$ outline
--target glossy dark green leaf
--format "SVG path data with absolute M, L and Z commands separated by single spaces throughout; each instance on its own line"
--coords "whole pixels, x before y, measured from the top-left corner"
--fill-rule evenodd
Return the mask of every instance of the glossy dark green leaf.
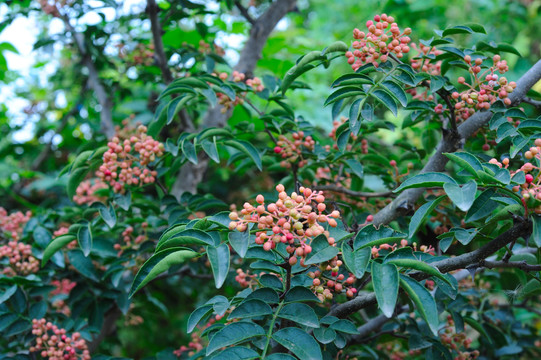
M 367 247 L 354 251 L 352 249 L 345 241 L 342 248 L 342 258 L 346 267 L 356 278 L 360 279 L 364 274 L 368 265 L 368 263 L 371 258 L 371 248 Z
M 494 189 L 487 189 L 480 194 L 475 200 L 469 210 L 464 220 L 467 222 L 471 222 L 479 220 L 487 216 L 494 210 L 496 205 L 495 201 L 491 199 L 496 193 Z
M 231 313 L 228 318 L 230 319 L 241 318 L 247 318 L 263 316 L 267 315 L 271 315 L 273 312 L 271 308 L 268 304 L 263 301 L 255 299 L 252 299 L 245 301 L 235 308 Z
M 477 190 L 477 184 L 474 180 L 470 180 L 465 184 L 461 187 L 455 184 L 449 183 L 444 184 L 443 187 L 445 191 L 454 204 L 462 211 L 468 211 L 472 205 L 474 201 Z
M 381 85 L 385 87 L 392 96 L 404 107 L 406 107 L 408 103 L 407 97 L 406 93 L 401 86 L 394 82 L 389 80 L 385 80 L 387 81 L 383 81 Z
M 410 239 L 414 236 L 426 217 L 428 216 L 445 197 L 441 196 L 424 204 L 416 210 L 410 221 L 408 233 L 408 238 Z M 448 185 L 447 183 L 443 186 Z
M 230 259 L 230 252 L 228 244 L 222 244 L 217 247 L 211 246 L 207 246 L 207 255 L 210 262 L 214 277 L 215 283 L 216 288 L 220 288 L 223 284 L 226 278 L 229 271 Z
M 67 188 L 68 198 L 72 199 L 76 193 L 76 190 L 79 185 L 84 179 L 90 170 L 91 169 L 87 166 L 83 166 L 83 167 L 78 168 L 71 172 L 68 179 Z
M 260 359 L 260 355 L 254 350 L 246 347 L 230 347 L 206 359 L 209 360 L 245 360 Z
M 374 84 L 373 80 L 369 77 L 363 74 L 355 73 L 350 73 L 342 75 L 338 78 L 332 83 L 331 87 L 335 87 L 347 85 L 353 85 Z
M 330 326 L 330 328 L 336 331 L 344 333 L 353 335 L 357 335 L 359 333 L 356 327 L 353 322 L 343 319 L 333 322 Z
M 65 234 L 60 236 L 55 237 L 48 245 L 44 251 L 42 259 L 42 268 L 46 264 L 53 255 L 63 247 L 73 241 L 77 239 L 77 237 L 71 234 Z
M 213 312 L 213 306 L 209 304 L 208 305 L 204 305 L 200 307 L 199 307 L 191 313 L 189 319 L 188 317 L 187 329 L 187 333 L 191 333 L 200 322 Z
M 400 284 L 405 291 L 416 306 L 417 309 L 428 325 L 433 334 L 437 337 L 439 324 L 438 311 L 435 300 L 428 290 L 425 287 L 415 280 L 405 275 L 400 274 Z
M 260 171 L 262 170 L 262 164 L 261 157 L 259 153 L 255 147 L 250 143 L 246 141 L 242 140 L 224 140 L 224 145 L 232 147 L 238 150 L 243 152 L 251 158 L 254 162 Z
M 202 140 L 200 143 L 202 147 L 205 152 L 214 162 L 219 163 L 220 159 L 219 154 L 217 148 L 216 139 L 215 136 L 212 140 L 206 139 Z
M 214 245 L 214 239 L 206 232 L 201 230 L 195 229 L 186 229 L 182 227 L 178 227 L 179 231 L 171 231 L 167 233 L 167 236 L 162 236 L 156 247 L 156 252 L 168 248 L 181 246 L 194 245 Z
M 264 329 L 259 325 L 249 322 L 235 322 L 224 327 L 214 334 L 214 335 L 210 340 L 206 350 L 207 357 L 217 350 L 224 347 L 237 344 L 248 339 L 265 335 Z
M 385 262 L 404 268 L 412 269 L 423 272 L 441 279 L 446 282 L 450 285 L 453 286 L 449 279 L 443 274 L 435 267 L 423 261 L 414 259 L 400 259 L 394 258 L 396 259 L 391 259 Z
M 84 255 L 87 256 L 89 255 L 92 248 L 93 239 L 90 227 L 90 224 L 87 223 L 80 227 L 78 231 L 77 236 L 78 243 L 83 252 Z
M 427 172 L 416 175 L 405 180 L 397 189 L 393 190 L 393 192 L 399 192 L 406 189 L 411 188 L 439 187 L 442 187 L 444 183 L 450 183 L 457 184 L 455 180 L 447 174 L 436 172 Z
M 353 159 L 349 159 L 345 161 L 348 166 L 351 170 L 353 174 L 354 174 L 361 179 L 363 178 L 364 170 L 362 164 L 358 161 Z
M 285 328 L 278 331 L 273 334 L 272 338 L 281 345 L 290 351 L 301 360 L 323 360 L 320 346 L 312 336 L 299 328 L 289 327 L 290 328 Z
M 272 289 L 268 288 L 259 288 L 261 289 L 257 289 L 248 295 L 245 300 L 256 299 L 264 301 L 266 303 L 270 304 L 274 304 L 279 302 L 279 297 L 276 291 Z
M 477 171 L 484 171 L 481 162 L 473 155 L 469 153 L 465 152 L 457 152 L 455 153 L 444 153 L 444 155 L 454 162 L 456 163 L 469 172 L 473 175 L 477 177 Z
M 94 281 L 99 281 L 99 276 L 97 271 L 95 267 L 90 258 L 85 256 L 82 251 L 78 250 L 72 250 L 67 253 L 69 262 L 81 275 Z
M 186 139 L 184 139 L 181 144 L 181 150 L 188 160 L 194 164 L 198 164 L 198 159 L 195 147 L 190 140 Z
M 532 214 L 531 217 L 532 222 L 533 226 L 532 234 L 532 238 L 537 247 L 541 247 L 541 216 L 536 214 Z
M 389 318 L 393 315 L 398 295 L 399 283 L 399 275 L 397 267 L 392 264 L 381 264 L 373 260 L 372 265 L 372 276 L 374 291 L 375 292 L 379 308 L 382 310 L 383 314 Z
M 369 95 L 371 95 L 379 101 L 392 112 L 394 116 L 397 116 L 398 109 L 395 100 L 385 91 L 379 89 L 374 91 Z
M 278 314 L 278 317 L 290 320 L 302 325 L 307 326 L 313 328 L 319 328 L 319 321 L 317 316 L 312 308 L 306 304 L 300 303 L 291 303 L 286 305 L 282 308 Z
M 46 248 L 49 244 L 51 242 L 52 236 L 50 232 L 48 230 L 41 226 L 37 226 L 34 230 L 33 232 L 33 236 L 34 240 L 39 247 L 44 248 Z
M 284 301 L 287 302 L 313 302 L 311 301 L 317 302 L 321 302 L 314 293 L 308 289 L 302 286 L 295 286 L 290 289 L 286 294 Z
M 255 239 L 256 236 L 250 235 L 249 231 L 240 232 L 235 230 L 235 231 L 229 233 L 228 237 L 231 245 L 237 254 L 242 258 L 244 258 L 247 252 L 250 241 Z
M 138 271 L 134 279 L 130 290 L 129 297 L 132 297 L 134 293 L 140 289 L 160 274 L 167 271 L 171 267 L 175 265 L 181 264 L 192 258 L 198 256 L 198 253 L 190 249 L 181 247 L 170 248 L 158 251 L 149 258 Z
M 354 244 L 353 248 L 356 251 L 362 248 L 368 247 L 377 246 L 381 244 L 394 241 L 399 240 L 406 237 L 406 234 L 398 232 L 391 228 L 385 226 L 381 226 L 377 228 L 373 225 L 367 225 L 360 230 L 357 234 L 354 240 Z

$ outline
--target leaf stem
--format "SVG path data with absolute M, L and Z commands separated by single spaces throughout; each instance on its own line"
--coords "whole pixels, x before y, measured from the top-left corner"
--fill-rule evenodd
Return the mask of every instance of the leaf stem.
M 284 301 L 282 300 L 277 307 L 270 324 L 270 326 L 266 336 L 267 340 L 265 344 L 261 358 L 264 359 L 268 350 L 269 344 L 270 344 L 270 340 L 272 336 L 272 332 L 278 315 L 280 311 L 284 304 Z

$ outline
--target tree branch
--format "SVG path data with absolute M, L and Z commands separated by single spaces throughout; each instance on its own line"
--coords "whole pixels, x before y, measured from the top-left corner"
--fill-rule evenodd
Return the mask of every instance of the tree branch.
M 531 265 L 524 261 L 507 262 L 501 261 L 493 261 L 483 260 L 476 264 L 480 267 L 484 267 L 489 269 L 498 268 L 516 268 L 527 272 L 534 271 L 541 271 L 541 265 Z
M 115 133 L 115 129 L 112 114 L 112 108 L 113 106 L 111 98 L 99 80 L 99 75 L 94 63 L 86 47 L 83 35 L 77 32 L 70 23 L 69 18 L 65 15 L 61 16 L 61 17 L 67 30 L 73 37 L 77 48 L 82 58 L 82 63 L 88 70 L 88 86 L 93 90 L 98 101 L 101 107 L 100 116 L 100 124 L 102 133 L 108 138 L 112 138 Z
M 541 109 L 541 101 L 535 100 L 528 97 L 525 97 L 523 100 L 523 102 L 527 103 L 537 108 L 538 110 Z
M 443 172 L 449 159 L 443 153 L 450 152 L 454 152 L 462 147 L 464 140 L 471 136 L 489 121 L 492 115 L 491 111 L 478 111 L 458 127 L 458 136 L 454 136 L 452 131 L 444 133 L 442 139 L 438 145 L 434 154 L 429 160 L 420 173 L 431 172 Z M 377 226 L 389 223 L 398 217 L 410 214 L 413 211 L 416 200 L 421 196 L 424 191 L 421 187 L 414 189 L 408 189 L 404 191 L 391 203 L 374 215 L 373 224 Z M 541 59 L 527 72 L 517 81 L 517 87 L 509 97 L 512 102 L 512 106 L 518 104 L 523 101 L 528 90 L 541 79 Z
M 356 197 L 364 197 L 368 198 L 379 197 L 386 197 L 394 195 L 392 191 L 383 192 L 375 193 L 368 192 L 354 191 L 344 187 L 333 185 L 322 185 L 318 186 L 314 186 L 314 190 L 323 191 L 330 191 L 335 192 L 342 193 Z
M 259 59 L 261 58 L 264 45 L 277 24 L 284 16 L 295 8 L 296 4 L 296 0 L 278 0 L 271 3 L 269 7 L 252 25 L 249 36 L 241 52 L 239 61 L 233 70 L 235 70 L 246 74 L 247 78 L 253 77 L 253 72 Z M 208 159 L 204 159 L 196 165 L 189 163 L 185 164 L 181 169 L 173 186 L 171 194 L 178 198 L 185 192 L 195 193 L 197 190 L 197 186 L 201 181 L 208 167 Z M 202 128 L 215 127 L 223 127 L 232 113 L 231 109 L 222 114 L 222 106 L 219 105 L 208 110 L 203 120 L 203 124 Z
M 249 13 L 247 8 L 244 7 L 240 2 L 241 1 L 235 1 L 235 5 L 239 10 L 239 11 L 244 18 L 251 24 L 254 25 L 256 21 Z
M 517 223 L 511 228 L 480 248 L 468 253 L 438 261 L 430 264 L 440 270 L 440 272 L 445 273 L 455 270 L 462 269 L 477 264 L 512 241 L 522 237 L 526 237 L 530 235 L 532 230 L 532 224 L 528 219 Z M 342 318 L 347 316 L 363 308 L 377 303 L 375 293 L 368 293 L 360 295 L 355 298 L 337 306 L 330 311 L 328 315 L 334 316 Z M 427 278 L 431 275 L 418 272 L 410 275 L 419 281 Z

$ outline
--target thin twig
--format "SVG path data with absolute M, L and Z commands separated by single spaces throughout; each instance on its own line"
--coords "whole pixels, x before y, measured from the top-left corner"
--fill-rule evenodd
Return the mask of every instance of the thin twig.
M 249 14 L 248 9 L 243 6 L 240 2 L 241 1 L 235 1 L 235 5 L 239 10 L 239 11 L 244 18 L 251 24 L 255 24 L 256 20 Z
M 391 191 L 382 192 L 376 193 L 368 192 L 354 191 L 347 188 L 335 185 L 320 185 L 315 187 L 315 190 L 324 191 L 329 191 L 341 193 L 357 197 L 364 197 L 368 198 L 381 197 L 392 197 L 396 195 Z

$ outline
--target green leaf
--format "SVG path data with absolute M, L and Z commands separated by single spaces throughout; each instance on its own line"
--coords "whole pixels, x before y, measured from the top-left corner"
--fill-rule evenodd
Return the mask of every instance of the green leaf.
M 383 81 L 381 85 L 385 87 L 394 98 L 404 107 L 406 107 L 408 103 L 406 92 L 403 89 L 403 88 L 394 82 L 389 80 L 385 80 L 387 81 Z
M 381 264 L 376 261 L 372 261 L 372 275 L 373 285 L 379 308 L 380 308 L 385 316 L 389 318 L 393 316 L 394 311 L 398 295 L 399 283 L 399 275 L 397 267 L 392 264 Z
M 158 251 L 149 258 L 138 271 L 134 279 L 130 290 L 129 297 L 131 298 L 135 292 L 136 292 L 160 274 L 166 271 L 171 267 L 182 263 L 199 255 L 198 253 L 188 248 L 176 247 L 178 248 L 171 248 Z
M 342 248 L 342 258 L 348 270 L 353 273 L 356 278 L 360 279 L 364 274 L 368 265 L 368 263 L 371 258 L 371 251 L 369 247 L 366 247 L 353 252 L 352 248 L 345 241 Z
M 156 247 L 156 252 L 168 248 L 181 246 L 194 245 L 203 245 L 203 246 L 215 244 L 214 239 L 207 233 L 201 230 L 195 229 L 186 229 L 182 226 L 169 229 L 168 232 L 164 233 L 160 239 Z
M 84 179 L 88 173 L 90 169 L 88 166 L 83 166 L 85 167 L 78 168 L 71 172 L 68 179 L 67 188 L 68 197 L 72 200 L 76 193 L 76 190 L 79 185 Z
M 212 141 L 211 141 L 207 139 L 202 140 L 200 143 L 202 147 L 205 152 L 214 162 L 219 163 L 220 159 L 219 154 L 217 149 L 216 138 L 214 137 Z
M 246 347 L 230 347 L 232 348 L 227 348 L 221 352 L 217 353 L 209 358 L 206 359 L 210 360 L 246 360 L 259 359 L 260 355 L 254 350 Z
M 236 344 L 251 338 L 265 335 L 264 329 L 259 325 L 249 322 L 236 322 L 228 325 L 216 332 L 210 340 L 206 350 L 206 356 L 208 356 L 220 348 Z
M 356 160 L 352 159 L 349 159 L 345 161 L 345 162 L 352 171 L 359 179 L 363 179 L 363 174 L 364 172 L 362 164 Z
M 330 328 L 321 327 L 319 328 L 315 328 L 313 332 L 315 337 L 320 343 L 324 344 L 328 344 L 332 342 L 336 339 L 337 335 L 335 330 Z
M 108 208 L 106 205 L 99 207 L 99 211 L 100 215 L 109 228 L 113 228 L 116 223 L 117 219 L 115 210 L 112 204 L 109 204 Z
M 465 218 L 465 222 L 471 222 L 482 219 L 491 213 L 496 207 L 496 203 L 491 198 L 495 195 L 496 191 L 493 189 L 488 189 L 484 191 L 477 197 L 468 211 Z
M 398 110 L 397 105 L 394 99 L 385 91 L 379 89 L 374 91 L 370 94 L 378 100 L 390 110 L 396 118 Z
M 344 53 L 348 51 L 348 45 L 341 41 L 336 41 L 330 45 L 322 51 L 322 55 L 326 55 L 330 53 L 336 52 L 340 52 Z
M 423 272 L 441 279 L 446 282 L 450 285 L 453 286 L 453 285 L 446 276 L 441 273 L 437 268 L 423 261 L 412 259 L 400 258 L 394 258 L 385 262 L 401 267 L 413 269 Z
M 278 314 L 278 318 L 279 317 L 293 321 L 299 324 L 313 328 L 317 328 L 320 326 L 318 318 L 313 309 L 309 306 L 305 304 L 301 303 L 291 303 L 286 305 L 282 308 Z
M 290 327 L 279 330 L 273 334 L 272 338 L 281 345 L 290 351 L 301 360 L 323 360 L 321 349 L 319 345 L 314 338 L 301 329 Z
M 374 225 L 370 224 L 362 228 L 357 234 L 354 240 L 354 250 L 356 251 L 363 248 L 368 247 L 376 246 L 387 242 L 399 240 L 406 237 L 406 234 L 398 232 L 391 228 L 384 226 L 380 226 L 377 230 Z
M 365 75 L 356 73 L 349 73 L 344 75 L 343 75 L 336 79 L 331 86 L 331 87 L 335 87 L 347 85 L 358 85 L 360 86 L 364 84 L 374 84 L 373 80 L 369 77 Z
M 470 27 L 464 26 L 453 26 L 455 27 L 448 28 L 443 31 L 442 36 L 443 37 L 456 34 L 469 34 L 473 33 L 473 31 Z
M 324 105 L 325 106 L 326 106 L 344 98 L 352 97 L 360 95 L 364 95 L 365 93 L 362 89 L 362 88 L 351 86 L 347 86 L 339 89 L 334 92 L 325 100 Z
M 457 152 L 455 153 L 444 153 L 444 155 L 457 164 L 476 177 L 477 177 L 477 171 L 483 171 L 483 167 L 480 161 L 473 155 L 469 153 L 465 152 Z
M 536 246 L 541 248 L 541 216 L 532 213 L 531 218 L 533 225 L 532 236 L 533 240 L 536 245 Z
M 59 236 L 55 238 L 48 244 L 43 253 L 42 262 L 41 266 L 43 267 L 56 252 L 71 242 L 77 239 L 77 237 L 71 234 L 65 234 Z
M 229 246 L 224 243 L 217 247 L 209 246 L 207 248 L 207 255 L 209 259 L 213 273 L 216 288 L 220 288 L 223 284 L 226 278 L 229 271 L 230 259 L 230 253 Z
M 305 265 L 310 265 L 327 261 L 333 258 L 338 254 L 340 250 L 334 246 L 330 246 L 327 239 L 325 235 L 319 235 L 312 243 L 312 252 L 306 258 L 304 262 Z
M 405 180 L 397 189 L 393 190 L 394 193 L 399 192 L 406 189 L 413 188 L 440 187 L 441 187 L 446 183 L 450 183 L 457 184 L 455 180 L 447 174 L 436 172 L 427 172 L 416 175 Z
M 99 280 L 99 276 L 94 265 L 89 257 L 86 257 L 83 252 L 77 249 L 78 250 L 72 250 L 67 253 L 69 262 L 80 274 L 96 282 L 100 281 Z
M 273 312 L 271 308 L 268 304 L 263 301 L 255 299 L 251 299 L 246 301 L 242 303 L 233 310 L 227 319 L 244 318 L 258 317 L 260 316 L 271 315 Z
M 224 145 L 232 147 L 247 154 L 254 162 L 260 171 L 262 171 L 262 163 L 260 155 L 256 148 L 250 143 L 246 141 L 242 140 L 224 140 Z
M 311 301 L 320 302 L 316 295 L 308 289 L 302 286 L 295 286 L 290 289 L 286 294 L 284 300 L 286 302 L 304 302 Z
M 472 205 L 474 201 L 477 190 L 477 184 L 474 180 L 470 180 L 465 184 L 461 187 L 455 184 L 449 183 L 444 184 L 443 187 L 445 191 L 454 204 L 462 211 L 468 211 Z
M 400 283 L 411 299 L 415 304 L 419 312 L 435 336 L 438 336 L 438 327 L 439 325 L 438 312 L 435 300 L 427 289 L 417 281 L 405 275 L 400 274 Z
M 213 311 L 213 307 L 211 304 L 207 304 L 200 307 L 199 307 L 190 314 L 187 325 L 187 333 L 191 333 L 200 322 L 207 316 L 211 314 L 214 310 Z
M 1 304 L 10 299 L 10 298 L 17 290 L 17 285 L 11 285 L 13 286 L 9 287 L 3 291 L 0 295 L 0 304 Z M 317 321 L 317 318 L 316 319 Z
M 237 254 L 243 259 L 246 255 L 251 238 L 256 238 L 253 236 L 251 236 L 249 231 L 240 232 L 236 230 L 229 233 L 228 237 L 231 245 Z
M 282 353 L 274 353 L 270 355 L 265 357 L 265 360 L 296 360 L 298 359 L 293 356 L 288 354 Z
M 426 216 L 430 214 L 434 210 L 441 200 L 443 200 L 444 196 L 441 196 L 437 198 L 426 203 L 419 207 L 415 213 L 412 217 L 410 221 L 408 233 L 408 238 L 411 239 L 416 233 Z
M 478 33 L 487 34 L 486 30 L 485 29 L 482 25 L 475 23 L 466 23 L 465 26 L 469 28 L 474 32 Z
M 52 238 L 51 234 L 48 230 L 41 226 L 39 226 L 34 229 L 33 234 L 34 241 L 42 248 L 46 248 L 50 242 Z
M 254 291 L 247 296 L 245 300 L 256 299 L 264 301 L 266 303 L 271 304 L 275 304 L 279 302 L 279 297 L 276 291 L 272 289 L 268 288 L 261 288 Z
M 193 164 L 197 164 L 198 163 L 198 159 L 196 151 L 194 144 L 192 144 L 192 142 L 186 138 L 182 141 L 181 146 L 181 148 L 183 153 L 189 161 L 193 163 Z
M 353 335 L 357 335 L 359 333 L 356 327 L 351 321 L 343 319 L 333 322 L 330 326 L 330 328 L 336 331 Z
M 77 238 L 79 245 L 83 252 L 84 256 L 88 256 L 89 255 L 92 248 L 92 241 L 93 243 L 92 235 L 89 222 L 80 227 L 77 234 Z

